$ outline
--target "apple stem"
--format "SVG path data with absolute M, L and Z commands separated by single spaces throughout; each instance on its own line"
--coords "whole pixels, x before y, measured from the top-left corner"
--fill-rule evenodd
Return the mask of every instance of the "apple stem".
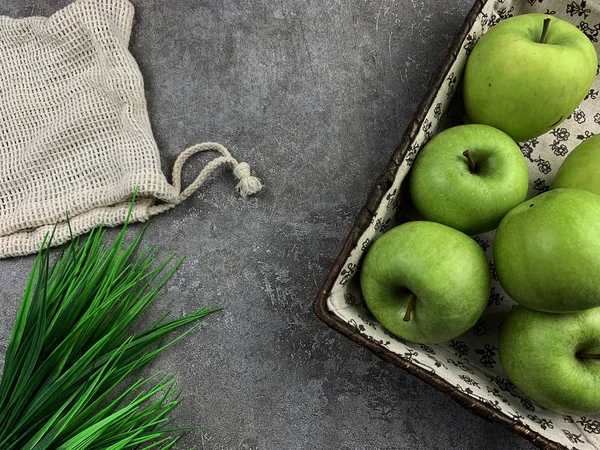
M 549 26 L 551 19 L 552 18 L 546 18 L 545 20 L 544 18 L 543 28 L 540 40 L 541 45 L 542 44 L 544 44 L 546 39 Z
M 411 293 L 409 297 L 406 311 L 404 316 L 403 321 L 408 322 L 410 319 L 411 313 L 414 307 L 415 295 Z
M 580 352 L 575 355 L 579 358 L 586 359 L 600 359 L 600 354 L 593 354 Z
M 468 161 L 469 168 L 472 173 L 474 173 L 476 169 L 475 161 L 474 160 L 469 150 L 465 150 L 463 153 L 463 155 Z

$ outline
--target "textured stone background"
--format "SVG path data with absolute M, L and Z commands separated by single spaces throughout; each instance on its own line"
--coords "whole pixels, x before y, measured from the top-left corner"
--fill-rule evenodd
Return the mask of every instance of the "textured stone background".
M 425 92 L 427 82 L 471 6 L 471 0 L 135 0 L 136 16 L 131 47 L 145 78 L 152 125 L 163 156 L 164 169 L 169 172 L 178 152 L 197 141 L 215 140 L 229 147 L 239 159 L 248 161 L 267 186 L 259 197 L 245 201 L 234 194 L 235 182 L 227 171 L 178 208 L 153 219 L 144 241 L 160 245 L 163 256 L 171 252 L 190 255 L 159 302 L 154 313 L 172 308 L 175 314 L 185 314 L 204 304 L 225 306 L 225 310 L 207 319 L 204 326 L 158 360 L 153 368 L 171 371 L 180 379 L 185 398 L 177 423 L 184 425 L 206 424 L 206 430 L 189 433 L 181 449 L 195 445 L 197 449 L 348 449 L 529 449 L 531 445 L 500 427 L 468 413 L 444 395 L 375 356 L 322 324 L 311 311 L 314 297 L 368 193 L 369 187 L 384 165 Z M 3 356 L 24 285 L 33 261 L 28 257 L 0 261 L 0 352 Z M 1 0 L 0 14 L 14 16 L 49 15 L 70 2 L 66 0 Z M 198 157 L 185 172 L 184 183 L 189 183 L 206 160 Z

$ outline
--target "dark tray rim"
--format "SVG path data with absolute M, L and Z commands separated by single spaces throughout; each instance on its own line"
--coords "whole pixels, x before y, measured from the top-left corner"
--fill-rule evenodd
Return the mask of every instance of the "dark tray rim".
M 346 238 L 341 251 L 331 266 L 327 278 L 318 294 L 313 306 L 316 316 L 332 328 L 373 352 L 380 358 L 403 369 L 448 395 L 459 404 L 474 413 L 492 422 L 497 423 L 528 440 L 540 449 L 551 450 L 568 450 L 566 446 L 550 440 L 483 402 L 467 395 L 439 376 L 428 372 L 377 343 L 370 340 L 356 329 L 334 315 L 327 307 L 327 299 L 348 257 L 357 244 L 362 234 L 368 227 L 381 201 L 392 184 L 398 169 L 405 157 L 434 100 L 459 52 L 466 37 L 486 3 L 495 0 L 476 0 L 458 32 L 456 34 L 447 54 L 431 78 L 425 95 L 403 135 L 391 158 L 371 189 L 366 202 Z

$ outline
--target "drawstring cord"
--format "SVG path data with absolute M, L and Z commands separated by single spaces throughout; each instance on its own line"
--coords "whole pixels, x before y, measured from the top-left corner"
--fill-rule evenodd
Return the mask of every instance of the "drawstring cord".
M 213 172 L 226 163 L 231 166 L 235 177 L 239 181 L 236 187 L 237 191 L 244 197 L 258 193 L 262 188 L 262 182 L 256 177 L 252 176 L 250 166 L 244 162 L 238 162 L 224 146 L 220 144 L 211 142 L 206 142 L 191 146 L 185 150 L 180 154 L 175 162 L 172 173 L 172 182 L 177 192 L 180 192 L 174 202 L 161 204 L 151 207 L 149 213 L 153 215 L 161 213 L 174 207 L 189 197 L 203 185 L 209 178 Z M 181 177 L 182 169 L 185 163 L 189 158 L 197 153 L 206 151 L 218 151 L 222 156 L 216 158 L 209 162 L 201 171 L 193 182 L 182 191 L 181 188 Z

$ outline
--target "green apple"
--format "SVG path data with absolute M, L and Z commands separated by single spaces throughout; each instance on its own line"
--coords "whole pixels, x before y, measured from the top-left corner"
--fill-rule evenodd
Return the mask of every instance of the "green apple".
M 463 98 L 467 114 L 473 122 L 490 125 L 503 130 L 516 141 L 524 141 L 543 134 L 560 124 L 583 100 L 593 83 L 597 69 L 598 61 L 594 47 L 586 35 L 570 23 L 554 17 L 541 14 L 525 14 L 506 19 L 484 34 L 474 47 L 468 59 L 464 73 Z
M 579 145 L 569 154 L 560 167 L 555 180 L 552 186 L 553 189 L 560 188 L 571 188 L 587 190 L 600 195 L 600 135 L 596 135 L 589 138 Z
M 527 201 L 510 211 L 502 220 L 496 232 L 494 243 L 494 259 L 496 272 L 503 288 L 515 301 L 528 308 L 549 312 L 573 312 L 600 306 L 600 196 L 583 190 L 573 189 L 558 189 L 549 191 Z
M 414 221 L 395 227 L 376 240 L 367 253 L 361 268 L 360 279 L 363 296 L 369 309 L 383 327 L 400 338 L 419 343 L 438 343 L 457 337 L 475 324 L 486 307 L 490 291 L 490 275 L 487 259 L 479 245 L 467 235 L 441 224 L 423 221 Z
M 446 129 L 430 140 L 419 153 L 412 168 L 409 184 L 410 196 L 415 207 L 426 220 L 439 222 L 469 234 L 476 234 L 494 229 L 506 213 L 525 199 L 528 188 L 528 170 L 525 159 L 516 143 L 508 135 L 490 126 L 470 124 Z
M 507 317 L 505 323 L 501 326 L 499 340 L 499 357 L 506 374 L 513 384 L 525 394 L 543 406 L 561 414 L 584 415 L 600 413 L 600 328 L 600 308 L 569 314 L 554 314 L 537 311 L 517 306 Z

